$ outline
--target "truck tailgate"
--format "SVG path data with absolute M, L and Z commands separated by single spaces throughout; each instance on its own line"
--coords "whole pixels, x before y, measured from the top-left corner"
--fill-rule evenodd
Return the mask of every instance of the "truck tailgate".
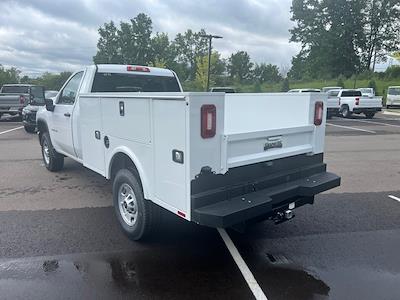
M 382 107 L 382 98 L 380 97 L 375 97 L 371 98 L 367 97 L 361 97 L 359 103 L 358 108 L 373 108 Z
M 225 99 L 225 105 L 224 128 L 221 151 L 221 168 L 225 170 L 235 167 L 307 153 L 313 154 L 322 152 L 323 148 L 325 129 L 326 96 L 308 93 L 298 94 L 288 94 L 226 94 Z M 322 101 L 324 105 L 324 116 L 321 126 L 314 126 L 315 102 Z

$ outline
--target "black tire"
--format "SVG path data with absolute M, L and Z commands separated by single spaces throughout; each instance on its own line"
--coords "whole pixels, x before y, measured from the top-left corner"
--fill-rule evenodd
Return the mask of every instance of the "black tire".
M 34 133 L 35 131 L 35 126 L 29 125 L 24 125 L 24 128 L 27 133 Z
M 42 155 L 43 161 L 47 169 L 52 172 L 58 171 L 62 169 L 64 165 L 64 156 L 60 154 L 54 149 L 48 132 L 44 132 L 41 137 Z M 48 156 L 46 156 L 45 151 L 46 153 L 46 148 L 48 152 Z
M 352 112 L 350 111 L 348 106 L 347 105 L 343 105 L 341 109 L 341 111 L 342 117 L 346 118 L 350 118 L 352 114 Z
M 126 234 L 129 239 L 136 241 L 149 236 L 152 232 L 158 222 L 157 216 L 159 209 L 156 205 L 147 200 L 145 200 L 138 173 L 127 169 L 122 169 L 117 172 L 113 182 L 113 201 L 115 213 L 124 233 Z M 129 186 L 134 195 L 136 202 L 134 207 L 136 207 L 137 214 L 135 218 L 128 217 L 133 224 L 129 224 L 126 220 L 127 216 L 125 214 L 125 221 L 123 215 L 124 208 L 127 209 L 126 203 L 122 204 L 119 199 L 123 197 L 123 188 Z
M 365 114 L 365 115 L 367 119 L 371 119 L 375 116 L 375 112 L 368 112 L 366 113 Z

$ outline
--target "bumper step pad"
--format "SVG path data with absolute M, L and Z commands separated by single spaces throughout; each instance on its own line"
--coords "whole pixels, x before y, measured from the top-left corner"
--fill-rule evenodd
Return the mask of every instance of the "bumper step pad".
M 258 217 L 269 214 L 273 212 L 273 206 L 294 198 L 311 197 L 317 194 L 340 185 L 340 177 L 332 173 L 324 172 L 311 176 L 268 188 L 219 202 L 194 209 L 192 213 L 192 219 L 199 224 L 212 227 L 220 227 L 224 228 Z

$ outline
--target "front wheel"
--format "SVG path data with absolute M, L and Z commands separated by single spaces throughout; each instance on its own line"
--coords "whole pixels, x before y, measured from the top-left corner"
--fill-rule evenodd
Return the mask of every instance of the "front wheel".
M 127 169 L 121 169 L 116 175 L 113 184 L 113 200 L 115 213 L 124 233 L 132 240 L 139 240 L 144 238 L 150 234 L 155 224 L 156 220 L 155 212 L 156 208 L 154 204 L 144 199 L 144 196 L 138 174 Z
M 24 125 L 24 128 L 26 132 L 30 133 L 34 133 L 35 131 L 35 126 L 28 125 Z
M 365 114 L 367 119 L 372 119 L 375 115 L 375 113 L 373 112 L 368 112 L 366 113 Z
M 58 171 L 62 169 L 64 165 L 64 156 L 60 154 L 54 149 L 48 132 L 44 132 L 41 138 L 42 153 L 43 161 L 45 165 L 48 170 L 53 172 Z

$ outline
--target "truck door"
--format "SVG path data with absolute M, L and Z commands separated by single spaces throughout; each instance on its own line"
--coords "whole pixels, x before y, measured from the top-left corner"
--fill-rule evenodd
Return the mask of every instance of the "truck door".
M 75 156 L 73 144 L 72 127 L 73 110 L 75 101 L 77 97 L 78 91 L 81 81 L 84 72 L 78 72 L 73 76 L 60 92 L 59 96 L 57 100 L 53 114 L 53 128 L 51 129 L 52 133 L 52 142 L 62 151 L 68 154 Z

